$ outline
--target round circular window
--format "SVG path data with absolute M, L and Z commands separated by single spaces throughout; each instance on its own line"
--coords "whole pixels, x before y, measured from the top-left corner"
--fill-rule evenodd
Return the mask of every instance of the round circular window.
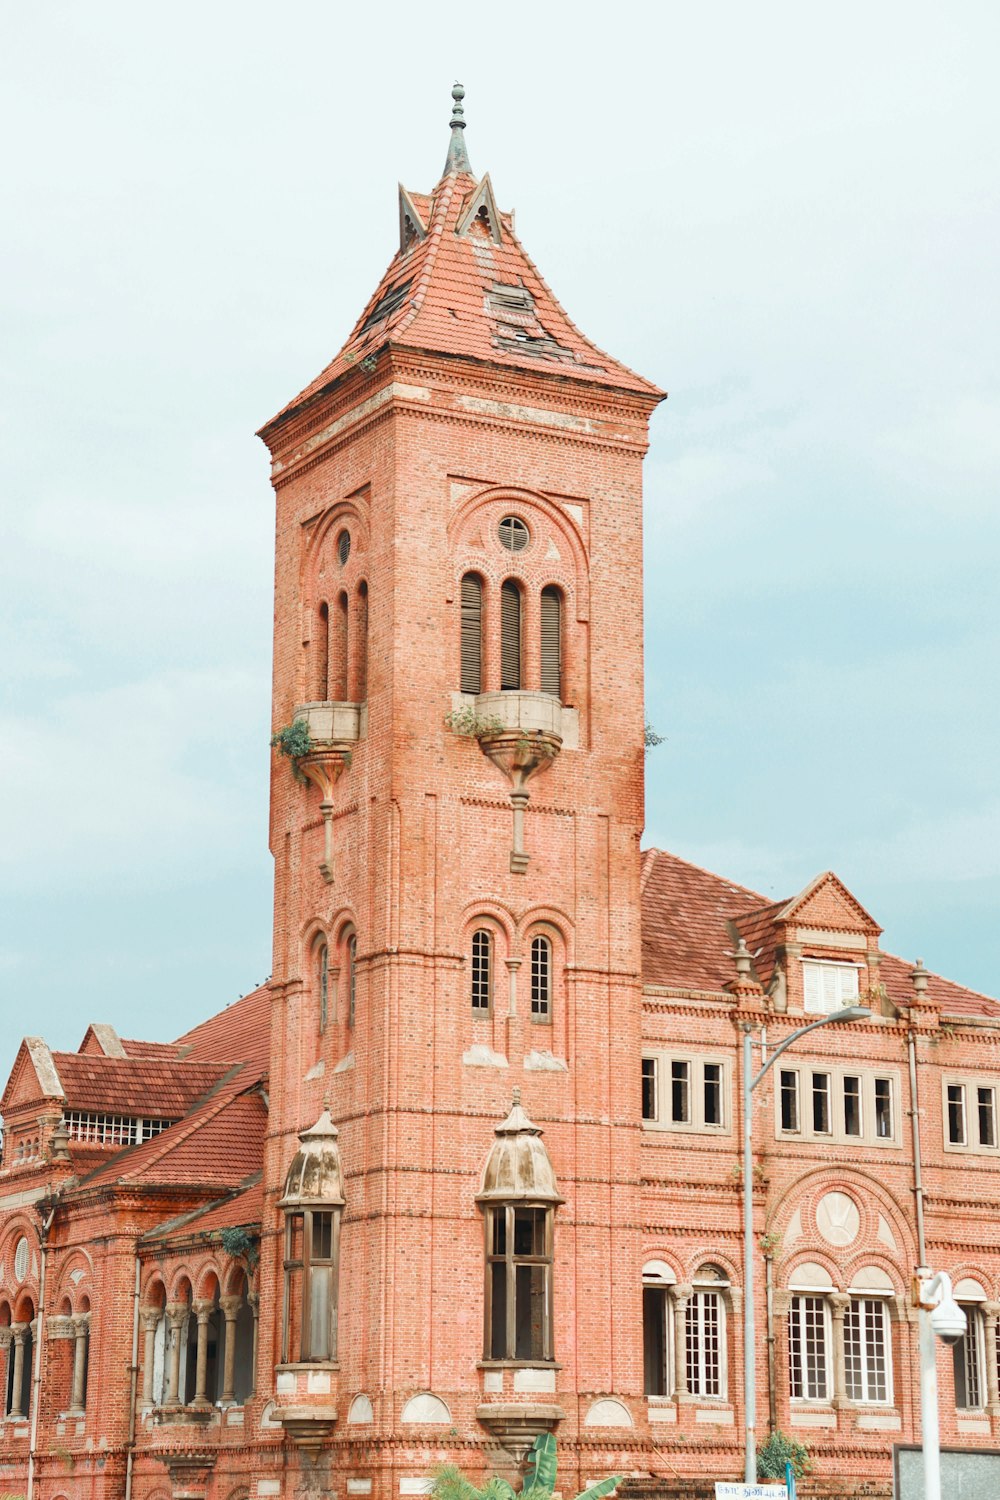
M 351 540 L 349 532 L 345 530 L 340 533 L 337 543 L 337 552 L 340 564 L 345 566 L 350 554 L 351 544 Z
M 14 1257 L 14 1273 L 18 1282 L 23 1282 L 27 1276 L 29 1263 L 29 1246 L 27 1238 L 22 1236 L 16 1245 Z
M 521 519 L 508 515 L 501 520 L 498 530 L 501 545 L 510 552 L 519 552 L 525 549 L 528 544 L 529 538 L 528 528 Z

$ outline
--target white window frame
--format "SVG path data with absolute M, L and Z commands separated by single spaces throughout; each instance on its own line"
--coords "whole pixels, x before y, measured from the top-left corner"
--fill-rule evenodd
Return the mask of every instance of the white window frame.
M 959 1406 L 957 1387 L 955 1391 L 956 1412 L 980 1412 L 986 1409 L 988 1401 L 988 1389 L 986 1360 L 987 1356 L 985 1332 L 985 1320 L 980 1302 L 964 1301 L 959 1304 L 965 1313 L 967 1320 L 966 1332 L 953 1349 L 953 1360 L 957 1358 L 961 1347 L 966 1372 L 970 1369 L 969 1350 L 973 1352 L 979 1401 L 974 1405 Z M 966 1391 L 968 1391 L 968 1381 L 966 1375 Z
M 806 1288 L 793 1288 L 790 1295 L 788 1322 L 789 1398 L 794 1406 L 808 1405 L 829 1406 L 832 1398 L 832 1317 L 827 1292 L 823 1290 L 810 1290 Z M 821 1302 L 823 1311 L 823 1355 L 824 1395 L 811 1396 L 806 1394 L 796 1396 L 791 1394 L 792 1376 L 797 1374 L 798 1383 L 805 1393 L 808 1386 L 806 1355 L 806 1344 L 805 1307 L 795 1307 L 807 1299 Z M 792 1342 L 793 1326 L 798 1322 L 798 1334 L 799 1350 L 793 1365 Z
M 877 1406 L 894 1406 L 893 1380 L 892 1321 L 889 1314 L 889 1305 L 885 1296 L 867 1289 L 850 1292 L 850 1306 L 845 1309 L 844 1325 L 845 1397 L 852 1405 Z M 880 1308 L 886 1394 L 881 1397 L 870 1394 L 869 1381 L 870 1340 L 865 1303 L 870 1303 Z M 847 1330 L 856 1303 L 860 1307 L 859 1341 L 859 1358 L 862 1395 L 850 1396 L 847 1389 L 849 1357 Z
M 822 1015 L 834 1014 L 840 1009 L 857 1002 L 860 993 L 859 980 L 861 965 L 856 962 L 822 959 L 802 958 L 803 1008 L 807 1013 Z
M 777 1069 L 778 1075 L 774 1088 L 775 1134 L 778 1140 L 805 1140 L 843 1145 L 890 1147 L 899 1148 L 902 1144 L 900 1132 L 901 1076 L 897 1069 L 855 1065 L 796 1062 Z M 813 1073 L 829 1077 L 831 1125 L 829 1133 L 813 1129 Z M 844 1077 L 859 1077 L 861 1081 L 861 1135 L 848 1135 L 845 1130 Z M 781 1076 L 788 1073 L 797 1074 L 798 1128 L 785 1130 L 782 1125 L 781 1104 Z M 876 1133 L 875 1079 L 888 1079 L 890 1087 L 891 1135 L 879 1137 Z
M 943 1148 L 947 1153 L 1000 1156 L 1000 1083 L 996 1075 L 969 1074 L 957 1075 L 942 1076 L 942 1126 Z M 962 1091 L 962 1109 L 965 1137 L 964 1142 L 954 1142 L 949 1139 L 949 1110 L 948 1087 L 959 1087 Z M 993 1096 L 994 1145 L 983 1144 L 980 1137 L 978 1093 L 979 1089 L 988 1089 Z
M 655 1405 L 657 1402 L 672 1401 L 675 1396 L 676 1357 L 675 1352 L 676 1323 L 675 1306 L 670 1283 L 643 1275 L 643 1292 L 652 1291 L 662 1294 L 663 1303 L 664 1391 L 660 1394 L 644 1392 L 646 1401 Z M 645 1386 L 645 1348 L 643 1348 L 643 1380 Z M 645 1334 L 645 1306 L 643 1312 L 643 1334 Z
M 656 1118 L 641 1120 L 644 1129 L 692 1134 L 727 1135 L 732 1133 L 732 1076 L 730 1059 L 723 1054 L 656 1050 L 644 1047 L 642 1058 L 654 1060 L 656 1083 Z M 688 1089 L 690 1118 L 686 1121 L 675 1121 L 672 1117 L 672 1076 L 674 1063 L 685 1063 L 689 1069 Z M 705 1066 L 716 1066 L 720 1068 L 719 1086 L 722 1118 L 719 1124 L 704 1123 Z
M 687 1375 L 688 1394 L 697 1401 L 724 1403 L 728 1401 L 727 1337 L 727 1307 L 723 1292 L 729 1282 L 700 1282 L 696 1280 L 684 1313 L 685 1367 Z M 708 1297 L 714 1298 L 717 1319 L 718 1391 L 710 1394 L 704 1390 L 708 1363 L 705 1336 L 705 1315 Z M 689 1358 L 688 1328 L 694 1322 L 695 1371 L 698 1390 L 692 1380 L 692 1362 Z

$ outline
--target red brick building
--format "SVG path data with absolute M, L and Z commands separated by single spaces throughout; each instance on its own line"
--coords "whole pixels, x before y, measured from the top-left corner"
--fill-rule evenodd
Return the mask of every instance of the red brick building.
M 939 1360 L 944 1434 L 957 1443 L 994 1446 L 1000 1429 L 997 1067 L 1000 1005 L 880 951 L 878 924 L 831 873 L 780 904 L 639 843 L 643 822 L 641 466 L 658 389 L 591 344 L 564 314 L 466 155 L 459 94 L 445 171 L 431 194 L 399 192 L 400 248 L 339 356 L 260 433 L 270 451 L 277 506 L 273 725 L 293 755 L 274 754 L 270 840 L 275 862 L 274 972 L 267 985 L 169 1045 L 127 1040 L 93 1024 L 75 1054 L 26 1038 L 0 1104 L 6 1125 L 0 1184 L 0 1352 L 6 1371 L 0 1439 L 0 1490 L 51 1500 L 238 1500 L 322 1489 L 341 1497 L 419 1495 L 439 1462 L 511 1471 L 538 1430 L 558 1433 L 564 1487 L 616 1470 L 657 1479 L 741 1473 L 742 1297 L 738 1106 L 742 1030 L 752 1026 L 758 1060 L 799 1025 L 861 998 L 871 1019 L 822 1029 L 787 1053 L 754 1098 L 758 1419 L 808 1442 L 819 1474 L 886 1480 L 892 1443 L 916 1440 L 916 1335 L 908 1286 L 917 1263 L 953 1272 L 970 1333 Z

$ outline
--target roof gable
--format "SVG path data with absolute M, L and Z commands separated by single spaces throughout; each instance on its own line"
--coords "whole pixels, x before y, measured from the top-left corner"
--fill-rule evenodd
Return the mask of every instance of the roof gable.
M 856 932 L 877 937 L 883 931 L 837 876 L 828 870 L 817 877 L 777 913 L 777 920 L 784 923 L 843 932 Z
M 52 1053 L 41 1037 L 25 1037 L 21 1043 L 7 1085 L 0 1099 L 0 1113 L 7 1115 L 17 1110 L 20 1106 L 39 1102 L 45 1099 L 62 1099 L 64 1095 L 62 1083 Z
M 110 1057 L 124 1058 L 126 1054 L 124 1047 L 114 1028 L 108 1023 L 90 1023 L 78 1050 L 82 1054 L 104 1055 Z

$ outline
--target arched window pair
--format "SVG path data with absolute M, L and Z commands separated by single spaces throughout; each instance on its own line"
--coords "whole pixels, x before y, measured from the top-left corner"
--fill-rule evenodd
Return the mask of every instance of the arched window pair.
M 320 1032 L 325 1031 L 331 1019 L 330 949 L 326 938 L 321 936 L 314 944 L 313 952 L 315 971 L 314 981 Z M 357 935 L 353 928 L 348 927 L 343 933 L 341 939 L 343 959 L 340 975 L 347 1004 L 346 1020 L 349 1027 L 353 1028 L 356 1016 L 356 1001 Z
M 788 1319 L 789 1394 L 793 1402 L 892 1404 L 892 1348 L 890 1311 L 893 1283 L 881 1267 L 866 1267 L 854 1273 L 853 1284 L 845 1296 L 837 1293 L 824 1266 L 804 1262 L 792 1275 Z M 838 1361 L 838 1346 L 844 1358 Z M 842 1377 L 843 1388 L 836 1387 Z
M 725 1289 L 730 1285 L 723 1271 L 715 1265 L 705 1265 L 694 1275 L 692 1288 L 677 1289 L 672 1272 L 661 1262 L 651 1262 L 643 1269 L 643 1326 L 644 1386 L 647 1395 L 668 1396 L 683 1393 L 703 1399 L 724 1399 L 727 1394 Z
M 495 959 L 494 935 L 489 928 L 479 928 L 472 934 L 470 976 L 470 1000 L 473 1013 L 477 1015 L 489 1015 L 492 1011 Z M 531 938 L 529 979 L 530 989 L 530 1019 L 540 1023 L 550 1022 L 552 1018 L 552 988 L 553 974 L 552 945 L 550 939 L 543 935 L 537 934 Z
M 348 702 L 365 702 L 368 695 L 368 586 L 363 580 L 358 586 L 352 602 L 347 590 L 341 590 L 331 602 L 320 602 L 316 629 L 315 674 L 314 692 L 316 701 Z
M 466 573 L 461 580 L 460 688 L 463 693 L 478 694 L 483 691 L 483 634 L 484 592 L 482 579 L 475 573 Z M 500 595 L 500 690 L 513 691 L 522 689 L 524 678 L 523 620 L 524 598 L 521 585 L 509 578 L 501 584 Z M 540 606 L 539 680 L 541 691 L 562 699 L 562 600 L 560 591 L 553 585 L 541 589 Z

